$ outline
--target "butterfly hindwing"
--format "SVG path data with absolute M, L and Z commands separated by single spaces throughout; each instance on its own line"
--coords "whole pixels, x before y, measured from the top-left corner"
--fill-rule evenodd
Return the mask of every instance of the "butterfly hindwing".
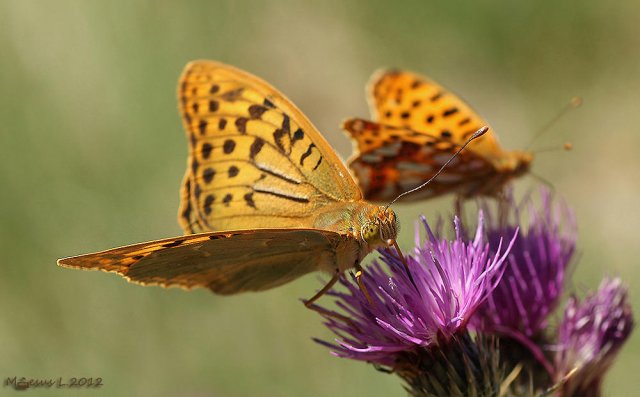
M 281 93 L 259 78 L 230 66 L 211 61 L 195 61 L 185 68 L 178 87 L 179 105 L 189 142 L 190 153 L 181 196 L 180 223 L 186 233 L 264 227 L 308 227 L 310 215 L 319 208 L 333 202 L 358 200 L 362 197 L 359 189 L 335 153 L 309 120 Z
M 432 177 L 451 157 L 460 147 L 438 136 L 399 127 L 390 126 L 359 119 L 349 119 L 343 125 L 343 129 L 349 133 L 357 146 L 354 156 L 349 160 L 349 165 L 359 183 L 365 197 L 371 200 L 383 202 L 392 200 L 399 195 L 418 186 Z M 472 190 L 477 188 L 476 184 L 483 180 L 492 170 L 492 165 L 470 151 L 463 151 L 449 163 L 447 171 L 431 182 L 428 189 L 423 189 L 410 196 L 411 200 L 423 199 L 462 189 Z
M 265 290 L 280 285 L 325 266 L 330 269 L 336 258 L 336 249 L 340 243 L 348 243 L 336 233 L 327 231 L 303 229 L 292 230 L 274 229 L 197 234 L 137 244 L 86 255 L 59 259 L 58 264 L 65 267 L 108 271 L 118 273 L 130 281 L 145 285 L 178 286 L 183 288 L 206 287 L 219 294 L 231 294 L 240 292 Z

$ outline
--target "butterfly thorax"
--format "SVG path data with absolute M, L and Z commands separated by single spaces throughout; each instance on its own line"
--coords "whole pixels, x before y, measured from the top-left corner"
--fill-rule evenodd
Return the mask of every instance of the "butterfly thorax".
M 398 223 L 397 218 L 392 209 L 368 203 L 364 201 L 357 201 L 336 206 L 328 206 L 317 216 L 314 227 L 321 229 L 334 231 L 358 243 L 354 257 L 354 261 L 358 263 L 370 252 L 378 248 L 389 246 L 388 241 L 397 239 Z M 346 267 L 351 267 L 356 263 L 340 264 Z

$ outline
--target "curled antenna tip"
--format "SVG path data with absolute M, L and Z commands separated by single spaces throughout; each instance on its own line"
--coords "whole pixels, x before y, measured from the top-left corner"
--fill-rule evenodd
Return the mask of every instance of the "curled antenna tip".
M 570 105 L 574 108 L 580 107 L 583 103 L 583 101 L 582 97 L 578 96 L 576 96 L 572 98 L 570 102 Z
M 564 150 L 569 151 L 573 149 L 573 147 L 572 143 L 568 142 L 565 142 L 563 146 Z

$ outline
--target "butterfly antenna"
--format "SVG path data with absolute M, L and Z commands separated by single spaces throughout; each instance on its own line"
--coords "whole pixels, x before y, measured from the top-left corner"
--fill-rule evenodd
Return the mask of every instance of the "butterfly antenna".
M 456 151 L 440 168 L 434 175 L 421 185 L 410 190 L 402 193 L 389 203 L 385 208 L 385 210 L 388 208 L 401 198 L 407 195 L 415 192 L 423 188 L 433 181 L 439 174 L 443 172 L 452 160 L 456 158 L 459 154 L 469 143 L 485 134 L 489 129 L 488 127 L 484 126 L 478 130 Z
M 529 174 L 532 177 L 548 187 L 552 191 L 556 190 L 555 189 L 555 188 L 551 182 L 543 177 L 539 175 L 534 173 L 535 172 L 530 171 Z
M 578 96 L 572 98 L 561 110 L 544 125 L 539 129 L 530 142 L 527 146 L 526 150 L 529 150 L 530 148 L 536 140 L 547 132 L 564 116 L 570 111 L 577 108 L 581 106 L 583 102 L 582 98 Z
M 547 152 L 551 152 L 561 150 L 567 151 L 571 151 L 573 149 L 573 145 L 569 142 L 565 142 L 562 146 L 554 146 L 546 147 L 534 150 L 533 153 L 537 154 Z

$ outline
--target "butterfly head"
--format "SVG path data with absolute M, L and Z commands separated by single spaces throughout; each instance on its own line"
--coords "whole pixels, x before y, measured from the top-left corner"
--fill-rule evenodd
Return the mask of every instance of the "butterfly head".
M 533 155 L 531 152 L 523 151 L 511 151 L 500 157 L 496 157 L 493 162 L 495 167 L 499 174 L 506 175 L 510 177 L 516 177 L 527 173 L 533 160 Z
M 389 247 L 389 240 L 395 241 L 398 233 L 399 225 L 396 215 L 392 209 L 384 206 L 378 206 L 380 207 L 375 207 L 367 214 L 367 218 L 365 222 L 363 222 L 360 232 L 361 239 L 367 243 L 370 249 L 375 249 L 381 247 Z

